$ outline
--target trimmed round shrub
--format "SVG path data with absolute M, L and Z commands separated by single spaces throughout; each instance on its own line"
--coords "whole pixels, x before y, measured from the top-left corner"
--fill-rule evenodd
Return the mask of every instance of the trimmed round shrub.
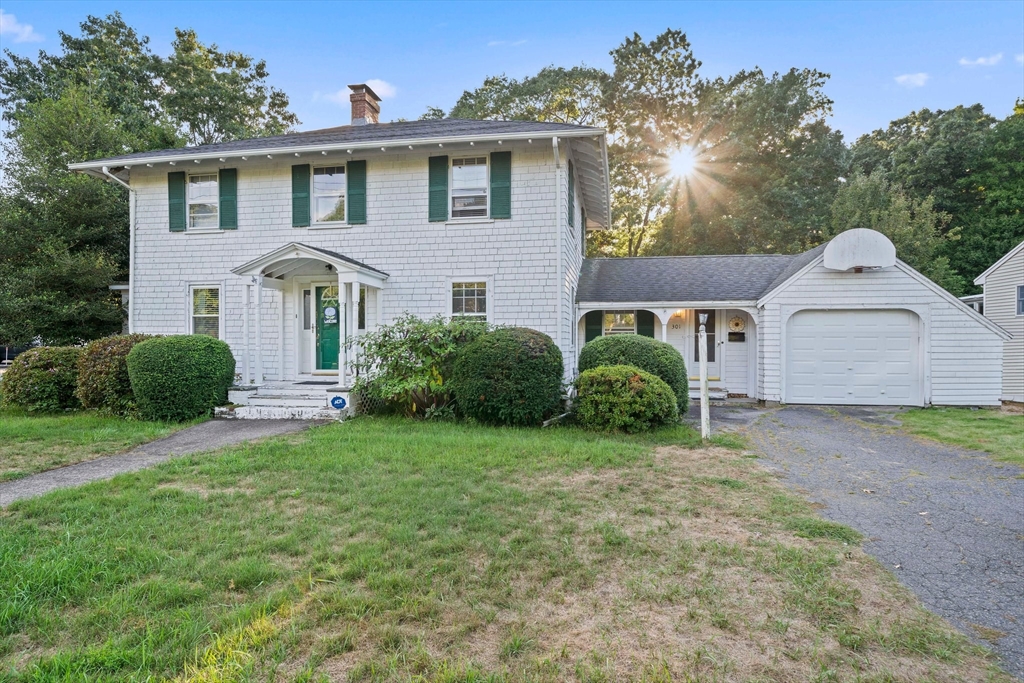
M 480 336 L 458 352 L 453 366 L 450 387 L 462 414 L 485 423 L 518 426 L 535 425 L 559 408 L 562 394 L 563 362 L 561 352 L 548 335 L 526 328 L 500 328 Z
M 619 334 L 599 337 L 585 344 L 580 354 L 578 368 L 581 373 L 600 366 L 621 365 L 632 365 L 657 376 L 669 385 L 676 397 L 679 412 L 684 413 L 688 410 L 689 396 L 688 377 L 684 359 L 677 349 L 671 345 L 645 336 L 633 334 Z
M 79 402 L 75 395 L 78 371 L 76 367 L 83 349 L 76 347 L 41 347 L 31 349 L 17 356 L 0 380 L 3 405 L 20 407 L 30 412 L 57 412 L 79 408 Z
M 111 414 L 125 416 L 131 414 L 135 408 L 135 397 L 132 390 L 126 359 L 133 346 L 151 337 L 141 334 L 109 336 L 93 341 L 86 345 L 78 362 L 77 388 L 74 393 L 84 408 L 101 410 Z
M 577 378 L 574 411 L 577 422 L 586 428 L 607 431 L 639 432 L 676 421 L 678 417 L 677 399 L 669 385 L 658 377 L 635 366 L 623 365 L 595 367 L 584 372 Z
M 214 407 L 227 403 L 227 391 L 234 381 L 235 361 L 228 345 L 224 342 L 205 335 L 182 335 L 148 339 L 135 345 L 127 355 L 128 373 L 140 416 L 152 420 L 184 421 L 210 413 Z

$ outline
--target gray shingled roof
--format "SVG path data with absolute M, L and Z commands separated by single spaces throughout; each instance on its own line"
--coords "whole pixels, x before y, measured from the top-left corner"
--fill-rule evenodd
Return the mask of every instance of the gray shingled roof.
M 296 147 L 369 143 L 481 135 L 524 134 L 535 133 L 539 136 L 545 134 L 601 134 L 603 129 L 550 122 L 443 119 L 437 120 L 384 123 L 354 126 L 350 125 L 281 135 L 190 147 L 141 152 L 87 162 L 91 164 L 116 165 L 138 159 L 187 157 L 199 154 L 235 154 L 251 150 L 287 149 Z
M 300 243 L 295 243 L 301 246 L 326 255 L 340 260 L 360 268 L 375 272 L 389 278 L 389 274 L 385 272 L 361 262 L 336 252 Z
M 614 258 L 584 259 L 577 294 L 577 301 L 597 303 L 714 301 L 755 301 L 776 287 L 810 262 L 825 248 L 821 246 L 798 255 L 741 255 Z

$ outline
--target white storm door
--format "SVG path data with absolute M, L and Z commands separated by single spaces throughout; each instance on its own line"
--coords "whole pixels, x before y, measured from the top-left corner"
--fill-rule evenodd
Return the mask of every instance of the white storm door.
M 789 403 L 870 405 L 922 405 L 921 370 L 918 317 L 913 312 L 902 310 L 808 310 L 795 313 L 787 323 L 785 401 Z

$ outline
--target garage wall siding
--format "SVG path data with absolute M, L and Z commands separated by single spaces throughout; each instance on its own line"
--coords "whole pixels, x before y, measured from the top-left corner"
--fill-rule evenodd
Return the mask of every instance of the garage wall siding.
M 764 305 L 759 341 L 762 346 L 760 399 L 781 402 L 783 394 L 785 316 L 799 309 L 904 307 L 921 313 L 924 339 L 925 402 L 940 405 L 998 405 L 1001 389 L 1002 339 L 958 306 L 946 300 L 897 267 L 861 273 L 828 271 L 819 264 L 800 277 Z
M 1024 402 L 1024 316 L 1016 314 L 1016 287 L 1024 284 L 1024 250 L 1021 250 L 986 276 L 984 288 L 984 315 L 1015 337 L 1004 344 L 1002 399 L 1011 401 Z

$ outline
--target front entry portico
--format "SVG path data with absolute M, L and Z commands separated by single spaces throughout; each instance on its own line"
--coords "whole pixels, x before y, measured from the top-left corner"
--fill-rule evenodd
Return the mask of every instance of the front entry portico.
M 382 321 L 383 290 L 388 274 L 338 253 L 299 243 L 290 243 L 231 271 L 246 280 L 243 314 L 244 339 L 243 358 L 241 363 L 242 385 L 261 385 L 269 379 L 284 381 L 318 377 L 336 377 L 339 385 L 350 386 L 354 379 L 354 366 L 359 354 L 358 335 L 369 317 L 378 325 Z M 268 317 L 263 294 L 269 289 L 278 292 L 272 315 Z M 278 370 L 269 377 L 264 369 L 267 359 L 273 359 Z M 268 336 L 276 340 L 275 348 L 266 348 Z M 373 315 L 366 315 L 367 305 L 373 302 L 375 310 Z M 267 335 L 268 324 L 275 334 Z

